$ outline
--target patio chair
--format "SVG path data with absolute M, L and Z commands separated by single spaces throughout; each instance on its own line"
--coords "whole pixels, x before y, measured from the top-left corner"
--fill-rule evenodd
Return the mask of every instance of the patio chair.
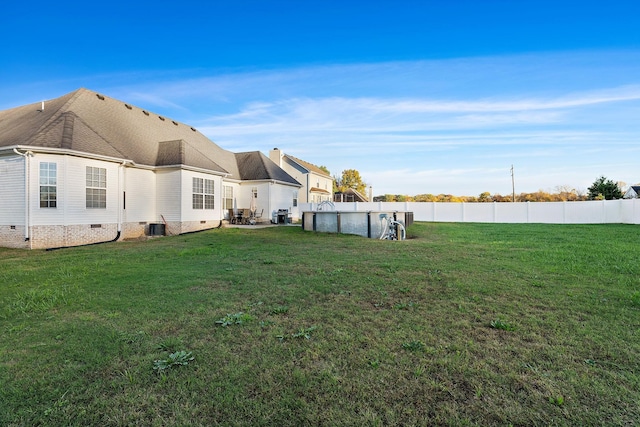
M 242 209 L 241 212 L 241 216 L 240 223 L 245 225 L 249 223 L 250 217 L 250 210 L 248 209 Z

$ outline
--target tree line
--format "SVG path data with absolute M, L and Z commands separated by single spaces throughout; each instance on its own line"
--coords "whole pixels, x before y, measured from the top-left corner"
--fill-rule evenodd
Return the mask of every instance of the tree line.
M 483 192 L 477 196 L 459 196 L 448 194 L 434 194 L 428 193 L 411 196 L 400 194 L 386 194 L 373 197 L 373 202 L 514 202 L 548 202 L 571 201 L 600 200 L 611 200 L 623 198 L 626 182 L 617 182 L 600 175 L 585 192 L 566 186 L 557 186 L 554 192 L 539 190 L 535 192 L 505 195 Z M 366 190 L 368 186 L 364 181 L 358 171 L 354 169 L 343 170 L 341 176 L 334 176 L 334 192 L 343 192 L 347 189 L 351 188 L 366 196 Z M 329 173 L 327 168 L 323 166 L 321 168 Z
M 463 202 L 467 203 L 476 202 L 513 202 L 513 194 L 506 195 L 496 194 L 492 194 L 488 192 L 484 192 L 477 196 L 459 196 L 448 194 L 419 194 L 415 196 L 392 194 L 379 195 L 374 197 L 374 201 L 391 202 Z M 515 201 L 520 202 L 529 201 L 534 202 L 573 201 L 588 200 L 587 196 L 575 190 L 563 191 L 552 193 L 540 190 L 536 192 L 516 194 Z
M 514 196 L 513 194 L 506 195 L 492 194 L 488 192 L 484 192 L 477 196 L 458 196 L 447 194 L 420 194 L 413 196 L 394 194 L 388 194 L 375 196 L 373 201 L 390 202 L 510 202 L 514 201 L 519 202 L 548 202 L 571 201 L 600 200 L 611 200 L 623 198 L 624 194 L 623 189 L 627 185 L 623 182 L 616 182 L 603 176 L 595 180 L 593 184 L 589 187 L 586 193 L 567 186 L 562 186 L 556 187 L 555 192 L 549 192 L 541 190 L 530 193 L 521 193 Z

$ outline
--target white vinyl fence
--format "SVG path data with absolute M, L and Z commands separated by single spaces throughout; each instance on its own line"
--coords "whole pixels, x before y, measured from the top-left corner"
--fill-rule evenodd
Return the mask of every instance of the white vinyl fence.
M 472 222 L 495 223 L 541 223 L 564 224 L 594 224 L 611 223 L 640 224 L 640 199 L 621 199 L 608 201 L 552 202 L 528 202 L 456 203 L 434 202 L 373 202 L 369 203 L 353 202 L 346 202 L 334 203 L 334 207 L 323 205 L 322 210 L 332 209 L 338 211 L 394 211 L 413 212 L 415 221 L 438 222 Z M 317 204 L 302 203 L 299 207 L 299 213 L 317 210 Z

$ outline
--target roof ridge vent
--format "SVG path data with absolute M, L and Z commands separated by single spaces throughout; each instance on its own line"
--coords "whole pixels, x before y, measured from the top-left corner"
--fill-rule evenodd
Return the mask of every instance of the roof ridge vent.
M 105 100 L 105 97 L 103 95 L 96 93 L 96 97 L 101 100 Z
M 125 103 L 124 105 L 127 109 L 132 110 L 132 106 L 128 104 Z
M 142 111 L 145 115 L 149 116 L 149 112 L 145 111 L 147 110 L 142 110 Z
M 178 126 L 178 123 L 176 121 L 172 121 L 172 123 L 176 126 Z
M 161 116 L 158 116 L 159 119 L 163 121 L 165 121 L 165 118 Z

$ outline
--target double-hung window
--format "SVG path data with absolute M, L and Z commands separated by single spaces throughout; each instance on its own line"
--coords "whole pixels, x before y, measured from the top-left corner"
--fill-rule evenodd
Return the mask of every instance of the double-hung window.
M 193 188 L 192 199 L 192 209 L 215 209 L 215 201 L 214 197 L 215 191 L 215 181 L 201 178 L 194 177 L 192 183 Z
M 228 210 L 229 209 L 233 209 L 233 187 L 231 186 L 224 186 L 223 203 L 223 208 Z
M 40 162 L 39 177 L 40 208 L 57 208 L 57 164 L 52 162 Z
M 203 209 L 203 202 L 204 188 L 203 179 L 194 177 L 193 180 L 192 209 Z
M 204 181 L 204 209 L 215 209 L 215 204 L 214 195 L 215 181 L 206 179 Z
M 106 168 L 91 167 L 87 165 L 86 170 L 86 208 L 91 209 L 97 208 L 98 209 L 106 209 Z

